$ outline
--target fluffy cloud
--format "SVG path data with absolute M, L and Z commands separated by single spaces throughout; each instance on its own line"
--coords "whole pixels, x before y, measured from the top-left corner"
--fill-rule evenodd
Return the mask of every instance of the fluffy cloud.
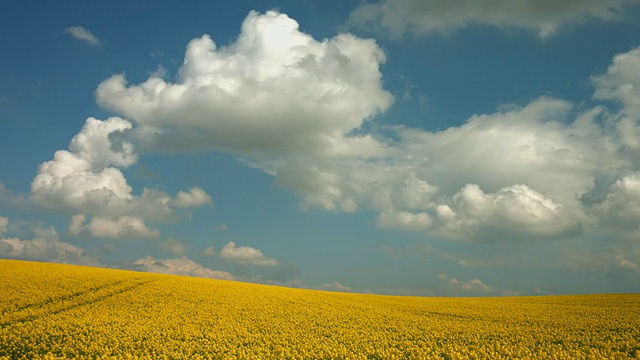
M 612 99 L 620 102 L 624 105 L 623 113 L 635 120 L 640 120 L 640 75 L 637 70 L 640 69 L 640 48 L 636 48 L 628 52 L 616 55 L 613 60 L 606 73 L 593 78 L 596 88 L 595 97 L 601 99 Z M 639 141 L 636 137 L 636 143 Z
M 627 239 L 640 240 L 640 227 L 637 220 L 640 216 L 640 148 L 640 75 L 640 48 L 635 48 L 628 52 L 616 55 L 606 73 L 592 79 L 597 88 L 593 96 L 598 99 L 614 100 L 622 105 L 618 113 L 612 115 L 610 121 L 615 128 L 620 150 L 618 156 L 628 161 L 627 165 L 604 171 L 594 178 L 592 188 L 580 197 L 586 213 L 596 220 L 598 228 L 608 230 L 609 232 Z
M 173 199 L 172 203 L 175 207 L 182 208 L 199 207 L 207 204 L 212 205 L 211 198 L 204 190 L 198 187 L 193 187 L 187 192 L 179 191 L 175 198 Z
M 570 124 L 566 120 L 573 107 L 560 99 L 540 98 L 524 107 L 507 107 L 494 114 L 473 116 L 462 126 L 435 133 L 411 128 L 387 129 L 392 137 L 369 133 L 352 134 L 367 120 L 390 105 L 392 96 L 382 89 L 379 68 L 385 57 L 374 42 L 345 34 L 320 42 L 299 31 L 297 22 L 275 11 L 262 14 L 251 12 L 245 21 L 237 41 L 221 49 L 207 36 L 191 41 L 175 84 L 153 76 L 140 85 L 127 85 L 123 75 L 116 75 L 100 84 L 96 93 L 99 103 L 134 120 L 138 126 L 128 136 L 147 148 L 162 147 L 185 150 L 203 147 L 230 149 L 243 156 L 249 164 L 275 176 L 279 185 L 293 189 L 301 196 L 303 207 L 352 212 L 362 208 L 376 210 L 380 227 L 428 231 L 447 237 L 476 236 L 471 229 L 484 229 L 487 237 L 499 232 L 539 236 L 561 235 L 575 229 L 580 205 L 573 194 L 589 191 L 594 171 L 619 165 L 610 156 L 616 149 L 603 135 L 603 129 L 594 123 L 603 110 L 594 109 Z M 192 189 L 190 193 L 179 193 L 172 205 L 203 204 L 208 199 Z
M 573 214 L 566 211 L 562 205 L 525 185 L 515 185 L 504 188 L 492 194 L 485 194 L 476 184 L 468 184 L 453 196 L 451 206 L 441 206 L 439 214 L 442 219 L 442 224 L 440 228 L 434 229 L 434 233 L 445 237 L 464 238 L 480 238 L 491 239 L 496 236 L 505 235 L 517 236 L 523 234 L 538 237 L 545 237 L 561 235 L 576 231 L 579 225 Z
M 156 238 L 160 236 L 159 231 L 150 229 L 146 226 L 143 219 L 137 217 L 127 216 L 120 217 L 115 220 L 97 216 L 92 217 L 88 223 L 84 224 L 86 217 L 84 214 L 73 215 L 67 232 L 73 235 L 87 235 L 93 237 L 116 238 Z
M 120 208 L 133 199 L 132 190 L 122 173 L 116 166 L 124 167 L 129 166 L 138 161 L 130 142 L 112 143 L 112 136 L 132 128 L 132 124 L 123 119 L 114 117 L 104 121 L 89 117 L 81 130 L 72 140 L 70 144 L 70 151 L 62 150 L 55 152 L 53 160 L 40 164 L 39 172 L 31 184 L 31 200 L 36 204 L 46 208 L 57 209 L 63 208 L 75 210 L 84 210 L 91 209 L 98 213 L 104 212 L 98 209 L 107 209 Z
M 101 42 L 99 38 L 98 38 L 92 33 L 88 30 L 80 26 L 72 26 L 65 29 L 65 33 L 71 36 L 76 39 L 86 42 L 93 46 L 100 46 Z
M 543 97 L 535 100 L 523 107 L 505 106 L 493 114 L 474 115 L 468 119 L 464 125 L 437 132 L 430 132 L 412 128 L 399 129 L 397 133 L 401 140 L 398 144 L 400 154 L 411 159 L 407 164 L 417 169 L 417 175 L 450 195 L 468 184 L 477 184 L 483 189 L 493 192 L 514 184 L 525 184 L 563 202 L 575 200 L 574 194 L 590 187 L 593 173 L 621 167 L 626 163 L 615 155 L 619 148 L 612 140 L 606 129 L 598 125 L 604 111 L 596 108 L 578 115 L 573 122 L 569 116 L 572 109 L 571 103 L 556 99 Z
M 102 237 L 159 237 L 158 231 L 148 229 L 143 220 L 163 221 L 176 216 L 175 208 L 198 207 L 210 202 L 210 196 L 201 188 L 195 187 L 186 192 L 180 191 L 175 198 L 161 191 L 145 188 L 140 196 L 132 194 L 132 190 L 120 168 L 125 168 L 137 163 L 137 155 L 131 142 L 125 139 L 124 133 L 132 129 L 132 125 L 129 121 L 116 117 L 105 120 L 88 118 L 81 130 L 71 141 L 68 149 L 55 152 L 53 160 L 42 163 L 31 185 L 30 202 L 44 208 L 94 215 L 89 224 L 83 225 L 84 218 L 75 218 L 69 231 L 76 235 L 82 232 L 87 235 Z
M 592 188 L 594 177 L 603 172 L 615 171 L 629 163 L 617 154 L 619 149 L 613 131 L 597 124 L 604 112 L 597 108 L 578 114 L 574 121 L 567 121 L 572 110 L 571 104 L 561 100 L 543 97 L 523 107 L 506 106 L 494 114 L 472 116 L 464 125 L 437 132 L 402 127 L 389 130 L 394 140 L 377 137 L 386 151 L 379 157 L 344 156 L 340 158 L 322 158 L 315 162 L 300 163 L 293 160 L 283 163 L 276 173 L 278 185 L 295 189 L 301 197 L 305 207 L 319 207 L 327 210 L 354 211 L 362 207 L 378 211 L 378 225 L 382 227 L 428 231 L 435 235 L 450 238 L 492 238 L 504 235 L 523 237 L 563 236 L 580 230 L 581 223 L 587 220 L 575 195 L 587 192 Z
M 24 240 L 14 237 L 5 238 L 1 236 L 6 230 L 8 219 L 0 217 L 0 257 L 4 257 L 33 260 L 57 262 L 60 263 L 71 263 L 96 266 L 101 265 L 100 261 L 86 252 L 85 250 L 72 244 L 60 241 L 57 233 L 53 227 L 44 228 L 40 227 L 36 227 L 32 229 L 34 236 L 31 240 Z M 2 224 L 4 224 L 4 231 L 2 231 Z
M 619 19 L 619 13 L 626 4 L 636 2 L 632 0 L 600 0 L 544 2 L 533 0 L 491 0 L 475 1 L 407 0 L 381 0 L 373 3 L 362 4 L 351 13 L 350 22 L 356 26 L 379 28 L 397 37 L 409 32 L 420 34 L 439 32 L 449 32 L 473 24 L 484 24 L 501 27 L 517 27 L 534 29 L 543 37 L 549 36 L 565 24 L 578 23 L 593 18 L 606 21 Z
M 187 258 L 156 259 L 148 255 L 147 257 L 139 259 L 134 263 L 137 269 L 156 273 L 182 275 L 219 279 L 230 280 L 235 279 L 229 272 L 213 270 L 205 267 Z
M 604 184 L 597 183 L 593 190 L 584 194 L 581 199 L 585 205 L 585 209 L 586 213 L 596 218 L 599 229 L 605 229 L 625 238 L 636 240 L 640 240 L 640 201 L 640 172 L 636 172 L 617 178 L 611 178 Z
M 158 77 L 152 77 L 139 85 L 128 85 L 123 75 L 115 75 L 99 85 L 96 94 L 100 105 L 134 120 L 138 125 L 135 135 L 142 147 L 176 151 L 203 148 L 217 148 L 230 149 L 241 154 L 280 154 L 339 153 L 346 143 L 361 147 L 363 152 L 370 151 L 371 140 L 366 137 L 346 137 L 347 133 L 358 128 L 368 119 L 389 107 L 393 97 L 381 88 L 379 65 L 386 60 L 383 53 L 373 40 L 361 39 L 349 34 L 343 34 L 321 42 L 299 31 L 298 23 L 284 14 L 270 11 L 264 14 L 252 12 L 246 17 L 237 40 L 225 47 L 218 47 L 208 35 L 192 40 L 187 47 L 185 58 L 176 83 L 170 83 Z
M 228 242 L 220 251 L 219 255 L 221 259 L 232 262 L 244 265 L 267 266 L 273 266 L 278 265 L 278 261 L 267 257 L 258 249 L 246 246 L 236 246 L 235 242 Z
M 231 150 L 248 164 L 274 176 L 278 185 L 294 190 L 300 196 L 303 207 L 350 212 L 366 209 L 377 212 L 379 227 L 423 231 L 442 238 L 469 239 L 522 238 L 561 238 L 587 231 L 597 232 L 609 215 L 626 222 L 615 194 L 607 201 L 588 205 L 585 201 L 594 191 L 594 179 L 636 171 L 640 164 L 640 153 L 631 152 L 635 131 L 636 97 L 637 50 L 617 56 L 606 74 L 594 78 L 597 98 L 619 100 L 625 109 L 619 114 L 610 114 L 605 107 L 594 107 L 578 113 L 568 101 L 546 97 L 538 98 L 524 106 L 504 105 L 494 113 L 471 116 L 463 125 L 435 132 L 405 127 L 386 128 L 379 132 L 365 132 L 361 126 L 370 118 L 387 109 L 394 98 L 382 88 L 379 67 L 385 56 L 375 42 L 344 34 L 320 42 L 299 31 L 297 23 L 282 13 L 250 13 L 243 23 L 241 32 L 233 43 L 220 48 L 206 35 L 190 42 L 175 84 L 154 75 L 141 84 L 128 85 L 123 75 L 116 75 L 102 82 L 96 91 L 98 103 L 131 119 L 137 127 L 116 132 L 107 139 L 119 142 L 113 155 L 90 162 L 125 166 L 128 141 L 147 150 L 185 151 L 210 148 Z M 457 27 L 472 21 L 504 26 L 526 26 L 548 35 L 560 25 L 589 17 L 612 19 L 623 2 L 586 2 L 561 5 L 542 5 L 524 1 L 508 4 L 497 1 L 497 12 L 460 13 Z M 112 183 L 122 185 L 111 198 L 130 196 L 128 203 L 162 204 L 166 213 L 174 207 L 205 205 L 211 199 L 196 187 L 173 198 L 156 192 L 153 201 L 133 196 L 121 180 Z M 366 8 L 391 12 L 416 5 L 418 18 L 423 5 L 408 1 L 363 5 L 354 15 Z M 631 191 L 629 180 L 611 191 Z M 238 250 L 233 243 L 224 254 L 231 259 Z M 446 14 L 454 5 L 441 5 Z M 444 24 L 453 24 L 440 14 Z
M 596 88 L 594 96 L 596 99 L 613 100 L 622 105 L 621 111 L 617 114 L 616 128 L 625 153 L 633 162 L 636 170 L 640 169 L 640 74 L 640 48 L 636 48 L 628 52 L 616 55 L 613 60 L 606 73 L 592 78 Z

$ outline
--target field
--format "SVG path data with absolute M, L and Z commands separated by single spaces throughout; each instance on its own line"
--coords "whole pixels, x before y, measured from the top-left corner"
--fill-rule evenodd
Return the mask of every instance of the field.
M 502 359 L 526 358 L 549 359 L 640 359 L 640 295 L 594 295 L 486 298 L 439 298 L 368 295 L 297 289 L 215 280 L 22 261 L 0 260 L 0 359 L 76 358 L 215 359 Z

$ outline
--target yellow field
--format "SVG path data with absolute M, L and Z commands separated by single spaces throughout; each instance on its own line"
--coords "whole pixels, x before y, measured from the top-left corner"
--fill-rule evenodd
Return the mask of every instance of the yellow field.
M 295 289 L 224 281 L 21 261 L 0 260 L 0 359 L 74 358 L 265 359 L 503 359 L 526 358 L 551 359 L 640 359 L 640 295 L 607 295 L 487 298 L 430 298 L 366 295 Z

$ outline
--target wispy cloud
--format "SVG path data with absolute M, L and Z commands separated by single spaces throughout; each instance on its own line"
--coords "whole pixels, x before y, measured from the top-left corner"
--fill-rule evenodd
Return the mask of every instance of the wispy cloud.
M 323 284 L 320 288 L 326 290 L 336 291 L 349 292 L 353 291 L 353 289 L 349 287 L 344 285 L 337 281 L 333 281 L 335 282 Z
M 7 105 L 12 105 L 16 104 L 16 101 L 10 98 L 2 96 L 0 96 L 0 103 L 9 104 Z
M 454 1 L 446 2 L 435 0 L 382 0 L 377 2 L 361 4 L 351 13 L 349 22 L 354 25 L 371 29 L 384 30 L 387 34 L 398 38 L 407 32 L 419 35 L 434 33 L 447 33 L 475 23 L 507 28 L 527 28 L 537 30 L 540 37 L 544 38 L 552 35 L 560 28 L 567 25 L 580 23 L 592 19 L 607 21 L 619 20 L 622 9 L 634 0 L 588 0 L 568 2 L 542 2 L 533 0 L 511 1 L 506 0 L 486 1 L 474 1 L 463 3 Z
M 93 46 L 99 47 L 103 42 L 91 32 L 83 27 L 79 26 L 72 26 L 65 29 L 65 33 L 69 35 L 78 40 L 84 41 Z
M 185 257 L 180 258 L 158 259 L 148 256 L 147 257 L 138 259 L 134 263 L 134 268 L 145 271 L 166 274 L 182 275 L 229 280 L 235 279 L 233 275 L 225 271 L 213 270 L 191 260 Z

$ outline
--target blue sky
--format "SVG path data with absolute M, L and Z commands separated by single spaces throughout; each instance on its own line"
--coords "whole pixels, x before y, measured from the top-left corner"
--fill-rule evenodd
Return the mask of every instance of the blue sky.
M 0 164 L 0 256 L 336 290 L 415 295 L 503 295 L 630 292 L 640 287 L 640 3 L 620 0 L 544 3 L 531 0 L 462 2 L 383 0 L 377 1 L 246 1 L 62 2 L 37 4 L 23 1 L 4 2 L 0 16 Z

